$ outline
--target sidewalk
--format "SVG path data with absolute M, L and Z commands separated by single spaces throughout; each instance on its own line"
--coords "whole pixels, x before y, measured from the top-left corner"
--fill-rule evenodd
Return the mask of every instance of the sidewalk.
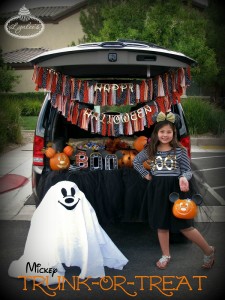
M 11 191 L 0 194 L 0 220 L 31 220 L 32 215 L 35 210 L 35 205 L 25 205 L 28 198 L 32 195 L 31 178 L 32 156 L 32 150 L 33 146 L 32 142 L 22 146 L 8 152 L 0 155 L 0 177 L 1 177 L 7 174 L 15 174 L 19 175 L 24 176 L 29 180 L 25 185 Z M 197 138 L 192 138 L 192 153 L 197 152 L 225 152 L 225 139 L 209 138 L 204 138 L 201 137 Z
M 30 207 L 25 207 L 24 204 L 29 197 L 30 197 L 32 193 L 31 180 L 32 152 L 34 144 L 30 143 L 23 146 L 17 148 L 1 155 L 0 156 L 0 175 L 1 177 L 7 174 L 14 174 L 23 176 L 27 178 L 28 182 L 24 185 L 16 189 L 0 194 L 0 220 L 13 220 L 18 218 L 23 215 L 27 219 L 35 209 L 34 204 Z M 26 216 L 26 210 L 28 210 Z
M 196 147 L 198 148 L 199 146 L 200 150 L 212 151 L 217 150 L 221 151 L 225 150 L 225 135 L 219 138 L 211 136 L 207 136 L 201 135 L 202 136 L 191 137 L 191 138 L 192 151 L 195 152 Z

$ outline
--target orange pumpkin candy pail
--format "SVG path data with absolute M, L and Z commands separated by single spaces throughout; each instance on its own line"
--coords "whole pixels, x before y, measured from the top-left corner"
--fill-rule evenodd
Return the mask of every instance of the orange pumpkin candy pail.
M 198 212 L 198 208 L 197 205 L 200 205 L 202 202 L 202 198 L 200 194 L 193 195 L 192 198 L 193 199 L 180 199 L 178 193 L 171 193 L 169 196 L 170 201 L 173 203 L 172 212 L 175 217 L 182 219 L 191 219 L 195 218 Z
M 192 219 L 197 215 L 198 209 L 198 208 L 194 201 L 189 199 L 179 199 L 175 201 L 175 202 L 172 209 L 173 215 L 178 218 L 185 219 Z

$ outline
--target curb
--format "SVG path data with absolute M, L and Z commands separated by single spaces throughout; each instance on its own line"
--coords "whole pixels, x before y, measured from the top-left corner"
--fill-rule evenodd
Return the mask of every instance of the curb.
M 225 148 L 225 138 L 219 138 L 203 137 L 191 137 L 191 145 L 196 146 L 224 146 Z

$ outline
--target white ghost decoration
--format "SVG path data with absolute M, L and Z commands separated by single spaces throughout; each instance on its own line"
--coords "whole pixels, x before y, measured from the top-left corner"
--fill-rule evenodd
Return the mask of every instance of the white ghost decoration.
M 78 266 L 81 270 L 79 277 L 82 279 L 89 277 L 96 278 L 105 276 L 104 266 L 121 270 L 127 264 L 128 260 L 115 245 L 100 225 L 99 225 L 95 211 L 84 195 L 79 189 L 75 183 L 68 181 L 60 181 L 49 189 L 42 201 L 35 211 L 33 215 L 25 246 L 24 253 L 20 259 L 11 263 L 8 272 L 10 277 L 44 275 L 40 272 L 40 268 L 44 268 L 49 271 L 55 270 L 52 275 L 48 273 L 44 274 L 49 276 L 49 280 L 48 284 L 54 284 L 59 282 L 57 276 L 65 276 L 65 270 L 62 264 L 64 264 L 68 267 L 73 266 Z M 34 268 L 38 264 L 39 268 Z

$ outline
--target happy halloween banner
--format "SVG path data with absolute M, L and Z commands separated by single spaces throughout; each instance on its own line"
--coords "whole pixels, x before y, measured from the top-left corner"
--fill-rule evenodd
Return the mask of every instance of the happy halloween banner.
M 91 130 L 91 133 L 96 134 L 100 134 L 103 136 L 105 136 L 133 135 L 134 132 L 143 131 L 145 127 L 150 127 L 154 123 L 154 119 L 158 112 L 161 111 L 165 112 L 166 108 L 164 104 L 164 99 L 159 98 L 155 101 L 151 101 L 150 105 L 146 105 L 136 110 L 126 113 L 99 113 L 86 107 L 84 108 L 82 104 L 74 101 L 68 100 L 57 103 L 58 105 L 52 104 L 66 119 L 74 125 L 76 125 L 85 130 Z M 46 98 L 47 96 L 51 100 L 50 94 L 47 94 Z
M 144 130 L 144 127 L 150 127 L 154 122 L 154 114 L 160 111 L 165 112 L 171 108 L 171 105 L 180 102 L 180 98 L 190 84 L 190 68 L 171 68 L 169 72 L 146 80 L 133 80 L 132 82 L 114 83 L 104 83 L 92 80 L 82 80 L 58 73 L 50 69 L 34 66 L 34 72 L 32 78 L 36 85 L 35 90 L 38 91 L 41 87 L 47 92 L 47 96 L 53 107 L 58 109 L 67 120 L 85 130 L 91 128 L 91 132 L 100 134 L 103 136 L 108 136 L 131 135 L 135 132 Z M 143 107 L 128 113 L 98 113 L 84 105 L 89 104 L 102 106 L 123 105 L 135 105 L 142 102 Z

